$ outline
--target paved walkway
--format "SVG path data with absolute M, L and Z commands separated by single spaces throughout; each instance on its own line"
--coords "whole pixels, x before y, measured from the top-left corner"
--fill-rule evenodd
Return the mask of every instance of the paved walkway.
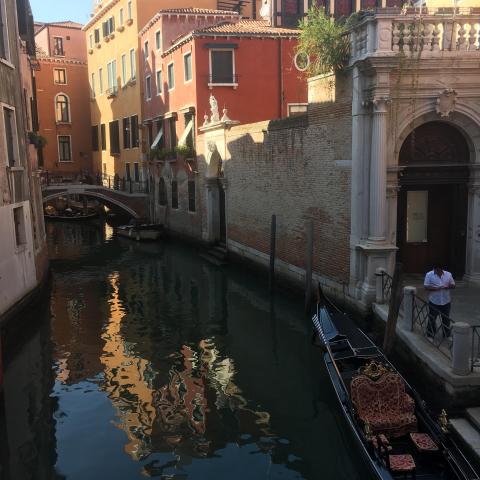
M 453 321 L 458 322 L 464 322 L 473 325 L 480 325 L 480 284 L 471 283 L 463 281 L 457 281 L 455 289 L 451 291 L 452 301 L 452 307 L 450 316 Z M 405 277 L 405 285 L 413 286 L 417 287 L 417 295 L 425 300 L 428 300 L 428 293 L 423 286 L 423 277 L 414 275 Z

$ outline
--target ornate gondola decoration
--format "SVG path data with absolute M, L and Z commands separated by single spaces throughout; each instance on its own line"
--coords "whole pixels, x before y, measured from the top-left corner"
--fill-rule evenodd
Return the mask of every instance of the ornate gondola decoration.
M 330 301 L 319 288 L 319 302 L 317 312 L 313 319 L 315 343 L 324 348 L 323 359 L 341 406 L 343 413 L 372 472 L 377 479 L 390 480 L 397 478 L 415 478 L 427 480 L 480 480 L 479 476 L 459 446 L 449 433 L 447 416 L 444 409 L 437 419 L 417 393 L 400 374 L 368 336 L 354 325 L 350 318 Z

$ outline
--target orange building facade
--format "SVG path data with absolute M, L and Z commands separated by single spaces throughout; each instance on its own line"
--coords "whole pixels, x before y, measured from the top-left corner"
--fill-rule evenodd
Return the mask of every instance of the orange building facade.
M 60 23 L 35 24 L 35 37 L 40 67 L 35 76 L 36 82 L 40 135 L 46 139 L 46 143 L 41 151 L 39 161 L 41 168 L 51 176 L 60 179 L 71 179 L 80 178 L 92 173 L 92 150 L 90 130 L 90 88 L 88 76 L 86 39 L 81 25 L 73 22 L 58 22 Z

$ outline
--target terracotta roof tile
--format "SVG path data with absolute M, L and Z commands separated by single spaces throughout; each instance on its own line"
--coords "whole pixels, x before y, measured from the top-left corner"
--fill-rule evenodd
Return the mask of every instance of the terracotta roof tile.
M 216 25 L 196 30 L 192 33 L 197 34 L 207 33 L 205 34 L 221 34 L 225 35 L 229 34 L 234 35 L 251 35 L 284 36 L 298 36 L 300 32 L 296 29 L 276 27 L 270 26 L 269 21 L 255 20 L 242 20 L 237 23 L 227 22 L 220 23 Z
M 238 15 L 238 12 L 226 10 L 208 9 L 196 8 L 191 7 L 187 8 L 183 8 L 163 9 L 158 12 L 167 14 L 169 13 L 176 14 L 199 14 L 234 15 Z

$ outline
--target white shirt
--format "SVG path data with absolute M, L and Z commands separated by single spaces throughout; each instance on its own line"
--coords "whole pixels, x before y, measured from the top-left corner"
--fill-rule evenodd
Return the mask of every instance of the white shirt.
M 443 287 L 456 286 L 454 281 L 451 273 L 444 270 L 442 276 L 440 277 L 432 270 L 426 274 L 424 284 L 425 287 Z M 436 305 L 445 305 L 451 302 L 450 290 L 445 288 L 437 291 L 429 291 L 429 301 Z

